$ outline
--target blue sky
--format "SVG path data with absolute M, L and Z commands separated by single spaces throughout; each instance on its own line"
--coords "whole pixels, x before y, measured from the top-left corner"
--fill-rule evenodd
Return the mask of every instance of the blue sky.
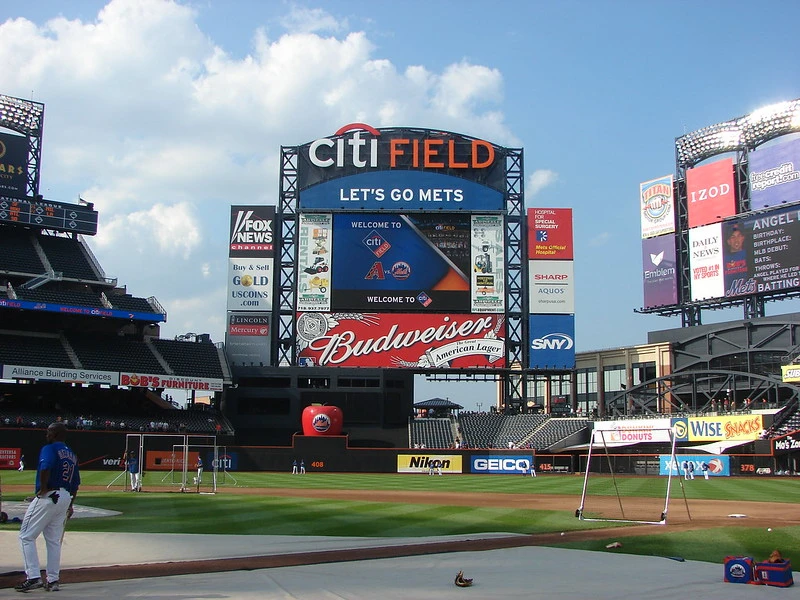
M 303 143 L 329 134 L 345 123 L 363 121 L 375 126 L 436 127 L 525 149 L 526 206 L 573 207 L 575 228 L 576 340 L 578 352 L 647 342 L 647 331 L 680 326 L 679 319 L 634 314 L 642 304 L 638 183 L 674 172 L 674 138 L 701 127 L 728 120 L 768 104 L 800 97 L 798 70 L 800 3 L 768 0 L 756 4 L 733 1 L 505 1 L 308 2 L 113 0 L 39 0 L 6 6 L 0 27 L 0 92 L 46 103 L 41 190 L 48 199 L 73 202 L 80 196 L 94 202 L 101 215 L 100 235 L 88 242 L 110 277 L 117 277 L 135 296 L 156 296 L 170 314 L 162 336 L 208 331 L 216 342 L 224 340 L 227 217 L 229 204 L 276 204 L 280 146 Z M 492 385 L 437 383 L 418 385 L 418 399 L 439 396 L 492 403 Z M 708 313 L 707 322 L 740 318 L 741 309 Z M 796 310 L 794 303 L 770 303 L 768 315 Z

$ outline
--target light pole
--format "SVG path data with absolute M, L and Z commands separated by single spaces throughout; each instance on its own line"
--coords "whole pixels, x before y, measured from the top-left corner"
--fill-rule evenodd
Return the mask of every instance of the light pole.
M 479 413 L 480 411 L 481 413 L 482 404 L 481 402 L 477 402 L 476 405 Z

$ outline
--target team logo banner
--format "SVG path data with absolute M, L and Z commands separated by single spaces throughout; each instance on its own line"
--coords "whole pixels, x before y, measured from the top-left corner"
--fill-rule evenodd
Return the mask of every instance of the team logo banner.
M 691 285 L 691 295 L 693 301 L 724 296 L 725 288 L 723 273 L 722 235 L 721 224 L 717 223 L 689 230 Z
M 298 313 L 296 326 L 298 361 L 301 366 L 331 366 L 397 368 L 440 368 L 505 367 L 505 319 L 499 315 L 446 314 Z
M 529 312 L 545 314 L 571 314 L 575 312 L 574 297 L 574 261 L 535 260 L 529 262 Z
M 333 254 L 332 237 L 333 222 L 331 214 L 301 214 L 299 220 L 298 253 L 298 280 L 297 311 L 314 310 L 327 311 L 331 309 L 331 262 Z
M 275 206 L 231 206 L 229 253 L 230 258 L 241 258 L 274 257 L 275 227 Z
M 530 368 L 546 370 L 559 369 L 573 369 L 575 365 L 574 315 L 529 315 L 529 337 L 531 341 L 529 356 Z
M 678 276 L 675 237 L 670 235 L 666 235 L 642 240 L 642 246 L 644 306 L 648 308 L 659 306 L 675 305 L 678 301 Z
M 419 454 L 398 454 L 397 459 L 397 473 L 428 473 L 432 470 L 436 473 L 439 469 L 443 473 L 463 473 L 462 459 L 462 455 L 441 455 Z
M 352 311 L 445 312 L 470 310 L 470 266 L 471 220 L 469 214 L 421 214 L 407 215 L 376 213 L 363 215 L 337 214 L 333 216 L 333 253 L 336 259 L 332 264 L 331 311 Z M 503 270 L 502 249 L 492 242 L 490 260 L 501 254 L 499 264 L 493 261 L 489 268 Z M 494 240 L 495 232 L 487 229 L 484 238 Z M 496 290 L 486 296 L 497 296 Z
M 748 154 L 748 159 L 751 205 L 751 211 L 800 201 L 800 139 L 794 139 L 790 141 L 760 148 Z
M 527 210 L 528 240 L 528 260 L 573 260 L 574 256 L 572 209 L 568 208 L 532 208 Z
M 673 179 L 672 174 L 640 184 L 640 209 L 642 238 L 652 237 L 675 232 L 675 203 L 673 189 Z
M 27 197 L 28 138 L 22 136 L 5 133 L 0 133 L 0 195 L 9 196 L 15 198 L 23 198 Z
M 726 217 L 736 214 L 736 202 L 733 167 L 733 160 L 729 158 L 709 164 L 687 170 L 686 175 L 688 222 L 690 228 L 718 222 Z
M 472 285 L 471 308 L 471 313 L 503 313 L 505 305 L 505 290 L 504 239 L 504 228 L 503 217 L 499 215 L 473 215 L 471 221 L 471 252 L 472 270 L 471 281 Z

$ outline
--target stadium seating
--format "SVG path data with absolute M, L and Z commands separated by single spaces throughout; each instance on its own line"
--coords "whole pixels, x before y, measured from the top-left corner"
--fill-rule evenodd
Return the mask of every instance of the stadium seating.
M 143 373 L 158 374 L 164 374 L 166 370 L 145 342 L 119 337 L 104 337 L 102 340 L 95 336 L 83 335 L 75 333 L 67 334 L 67 340 L 77 356 L 83 368 L 110 371 L 124 370 Z
M 411 447 L 415 448 L 419 447 L 432 448 L 450 448 L 454 446 L 454 440 L 452 424 L 449 418 L 420 418 L 411 421 Z
M 459 423 L 464 442 L 468 447 L 487 448 L 509 448 L 509 441 L 512 446 L 516 447 L 522 444 L 548 417 L 544 415 L 535 414 L 507 415 L 499 413 L 464 413 L 459 415 Z
M 526 441 L 529 447 L 539 450 L 550 450 L 571 436 L 590 427 L 591 422 L 587 419 L 577 418 L 552 418 L 544 422 L 541 427 L 532 433 Z
M 64 278 L 68 278 L 92 281 L 101 281 L 102 277 L 92 266 L 80 242 L 72 238 L 43 235 L 39 235 L 34 237 L 44 252 L 53 270 L 62 273 Z
M 0 335 L 0 364 L 7 365 L 20 365 L 61 368 L 75 368 L 59 336 L 55 334 L 16 334 L 3 331 Z
M 217 347 L 213 343 L 169 340 L 155 338 L 150 341 L 157 351 L 169 364 L 176 375 L 193 376 L 212 378 L 223 378 L 223 374 Z
M 15 290 L 19 299 L 34 302 L 52 303 L 73 306 L 80 306 L 100 308 L 104 308 L 99 292 L 77 291 L 49 286 L 49 285 L 30 290 L 19 287 Z
M 38 255 L 31 234 L 26 230 L 8 227 L 4 227 L 0 236 L 0 272 L 25 274 L 31 276 L 41 275 L 46 269 Z

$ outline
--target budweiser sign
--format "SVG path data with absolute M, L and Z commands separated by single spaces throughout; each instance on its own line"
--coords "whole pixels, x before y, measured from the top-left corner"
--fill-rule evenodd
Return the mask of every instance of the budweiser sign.
M 503 315 L 447 314 L 378 314 L 356 313 L 297 313 L 298 361 L 300 365 L 313 366 L 375 367 L 386 368 L 446 368 L 505 367 L 505 324 Z

